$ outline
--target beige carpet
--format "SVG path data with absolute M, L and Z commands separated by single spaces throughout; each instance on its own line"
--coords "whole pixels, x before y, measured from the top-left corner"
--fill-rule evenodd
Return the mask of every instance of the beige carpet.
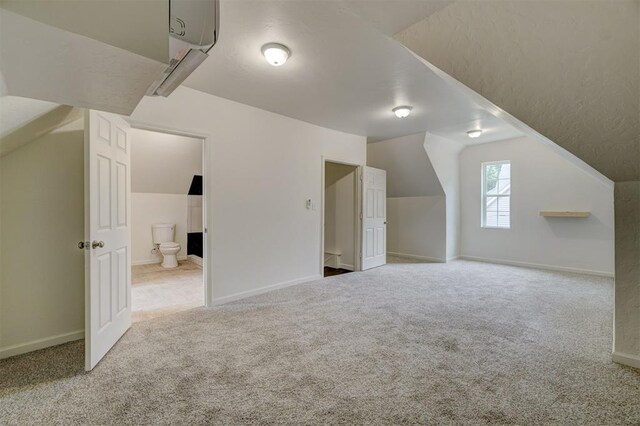
M 212 309 L 201 308 L 135 324 L 91 374 L 82 373 L 82 343 L 73 343 L 0 362 L 0 424 L 391 424 L 590 424 L 595 425 L 640 424 L 640 371 L 611 363 L 612 279 L 461 261 L 445 264 L 394 264 L 361 273 L 347 274 L 270 293 Z

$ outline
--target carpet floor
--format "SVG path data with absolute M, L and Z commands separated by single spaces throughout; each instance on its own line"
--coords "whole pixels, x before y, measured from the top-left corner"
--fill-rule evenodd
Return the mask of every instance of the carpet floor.
M 136 323 L 91 373 L 83 373 L 83 344 L 76 342 L 0 361 L 0 424 L 402 424 L 640 424 L 640 371 L 611 362 L 613 284 L 610 279 L 456 260 L 447 264 L 392 264 L 366 272 L 347 274 L 283 289 L 211 309 L 201 308 Z

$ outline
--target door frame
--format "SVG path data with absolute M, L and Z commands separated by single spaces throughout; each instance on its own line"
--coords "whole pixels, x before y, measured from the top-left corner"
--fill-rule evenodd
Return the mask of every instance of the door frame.
M 145 130 L 162 133 L 199 139 L 203 140 L 202 155 L 203 193 L 203 270 L 204 307 L 209 307 L 213 306 L 212 298 L 213 294 L 213 284 L 211 281 L 209 252 L 208 248 L 209 242 L 209 234 L 211 233 L 213 224 L 208 213 L 209 208 L 210 198 L 207 193 L 208 189 L 207 181 L 207 177 L 209 173 L 207 159 L 211 148 L 212 138 L 210 134 L 170 127 L 165 127 L 132 120 L 126 118 L 132 129 Z
M 320 276 L 324 278 L 324 258 L 325 236 L 325 177 L 326 163 L 333 163 L 355 167 L 354 207 L 354 271 L 361 271 L 361 255 L 362 201 L 362 176 L 363 166 L 355 163 L 324 156 L 321 157 L 321 197 L 320 208 L 321 212 L 320 231 L 320 265 L 319 272 Z

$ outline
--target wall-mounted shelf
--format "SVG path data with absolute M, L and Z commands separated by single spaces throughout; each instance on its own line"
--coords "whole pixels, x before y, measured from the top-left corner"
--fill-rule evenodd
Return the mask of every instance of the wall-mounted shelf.
M 565 217 L 582 218 L 589 217 L 591 213 L 588 211 L 540 211 L 540 216 L 547 217 Z

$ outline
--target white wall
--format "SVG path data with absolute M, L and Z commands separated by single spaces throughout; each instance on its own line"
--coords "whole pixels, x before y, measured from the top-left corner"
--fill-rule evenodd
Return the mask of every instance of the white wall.
M 355 263 L 354 253 L 355 247 L 355 200 L 356 167 L 327 162 L 325 173 L 325 252 L 341 254 L 339 267 L 353 270 Z
M 425 132 L 417 134 L 369 143 L 367 147 L 367 165 L 387 170 L 387 253 L 415 257 L 435 261 L 446 261 L 446 207 L 444 191 L 439 178 L 425 150 Z
M 461 206 L 461 239 L 463 256 L 589 271 L 611 275 L 614 269 L 613 206 L 613 190 L 599 180 L 580 169 L 544 145 L 528 138 L 520 138 L 511 140 L 470 146 L 463 150 L 460 156 Z M 480 227 L 481 211 L 481 162 L 511 160 L 512 183 L 511 229 L 484 229 Z M 545 218 L 538 216 L 541 210 L 581 210 L 591 211 L 591 216 L 585 219 L 567 218 Z
M 461 240 L 460 231 L 460 212 L 461 208 L 460 197 L 459 162 L 459 155 L 464 146 L 458 142 L 428 133 L 426 133 L 424 143 L 424 148 L 443 188 L 445 194 L 446 206 L 446 256 L 447 260 L 457 258 L 460 254 Z
M 158 263 L 162 261 L 161 254 L 152 254 L 151 251 L 154 247 L 152 237 L 152 224 L 159 223 L 176 223 L 176 235 L 175 242 L 180 243 L 181 249 L 178 254 L 179 260 L 187 257 L 187 229 L 188 203 L 186 194 L 132 193 L 132 264 Z
M 321 268 L 321 211 L 305 209 L 305 200 L 311 198 L 318 206 L 323 188 L 322 175 L 322 156 L 363 166 L 366 158 L 366 138 L 324 128 L 186 88 L 181 86 L 168 98 L 144 98 L 133 113 L 131 120 L 151 125 L 210 135 L 206 157 L 206 198 L 209 224 L 208 257 L 210 276 L 211 301 L 221 302 L 272 286 L 283 285 L 319 277 Z
M 188 209 L 187 220 L 187 233 L 200 233 L 204 231 L 203 222 L 203 197 L 200 195 L 188 195 L 187 198 Z
M 138 129 L 132 129 L 131 172 L 131 179 L 132 193 L 187 194 L 194 175 L 202 175 L 202 166 L 203 156 L 201 139 L 187 137 L 170 134 Z
M 446 261 L 446 225 L 445 198 L 442 194 L 434 196 L 408 197 L 387 198 L 387 251 L 392 254 L 417 257 L 427 260 L 442 262 Z
M 2 206 L 0 213 L 2 263 L 0 267 L 1 288 L 0 323 L 0 358 L 82 337 L 84 326 L 84 251 L 77 249 L 77 242 L 84 240 L 84 147 L 83 121 L 79 120 L 39 137 L 0 159 Z

